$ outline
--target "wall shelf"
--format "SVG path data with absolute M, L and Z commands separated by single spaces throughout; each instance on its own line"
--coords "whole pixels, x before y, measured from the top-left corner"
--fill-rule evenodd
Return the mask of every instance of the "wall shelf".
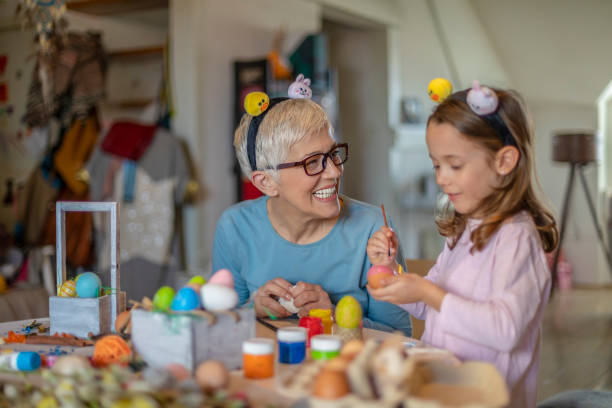
M 109 51 L 108 54 L 109 58 L 114 59 L 130 58 L 134 57 L 138 58 L 149 57 L 153 57 L 162 55 L 164 51 L 164 45 L 156 45 L 158 46 L 143 47 L 128 49 Z
M 68 10 L 84 13 L 98 15 L 109 15 L 134 12 L 139 11 L 158 8 L 168 8 L 168 0 L 74 0 L 72 1 L 67 1 L 66 6 Z

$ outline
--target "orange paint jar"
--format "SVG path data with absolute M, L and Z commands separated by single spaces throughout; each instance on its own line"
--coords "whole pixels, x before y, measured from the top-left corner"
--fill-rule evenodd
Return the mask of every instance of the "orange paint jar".
M 309 311 L 309 316 L 313 317 L 317 317 L 321 319 L 323 327 L 323 334 L 332 334 L 333 321 L 332 318 L 332 311 L 329 309 L 313 309 Z
M 274 374 L 274 352 L 275 344 L 272 339 L 258 338 L 253 338 L 242 343 L 243 361 L 243 370 L 245 378 L 254 379 L 263 379 L 272 377 Z

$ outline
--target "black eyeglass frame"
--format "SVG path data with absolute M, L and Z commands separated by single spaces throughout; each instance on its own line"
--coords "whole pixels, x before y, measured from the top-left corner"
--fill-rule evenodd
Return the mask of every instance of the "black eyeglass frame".
M 322 155 L 321 153 L 313 154 L 298 162 L 283 163 L 278 165 L 275 169 L 279 170 L 289 168 L 297 167 L 302 166 L 307 176 L 314 176 L 319 174 L 325 171 L 328 159 L 332 160 L 335 166 L 339 166 L 344 164 L 349 158 L 349 154 L 348 143 L 338 143 L 340 144 L 335 144 L 329 152 L 323 154 L 322 169 L 317 172 L 312 174 L 308 173 L 306 166 L 307 162 L 314 157 Z M 331 157 L 331 153 L 339 147 L 345 148 L 346 156 L 341 163 L 335 163 Z M 267 170 L 273 169 L 272 167 L 268 167 Z

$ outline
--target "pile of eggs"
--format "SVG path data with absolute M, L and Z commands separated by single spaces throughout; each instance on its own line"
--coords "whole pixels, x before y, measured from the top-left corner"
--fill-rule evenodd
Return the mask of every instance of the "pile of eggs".
M 101 295 L 101 291 L 102 287 L 101 280 L 98 275 L 93 272 L 85 272 L 80 274 L 73 280 L 71 279 L 64 281 L 58 291 L 58 296 L 63 297 L 96 298 Z
M 153 301 L 153 305 L 156 310 L 184 312 L 195 310 L 202 308 L 211 311 L 220 311 L 233 309 L 238 303 L 238 296 L 234 288 L 234 280 L 230 271 L 226 269 L 222 269 L 213 274 L 207 284 L 203 277 L 197 276 L 193 277 L 186 286 L 177 291 L 168 286 L 164 286 L 159 289 L 154 296 Z

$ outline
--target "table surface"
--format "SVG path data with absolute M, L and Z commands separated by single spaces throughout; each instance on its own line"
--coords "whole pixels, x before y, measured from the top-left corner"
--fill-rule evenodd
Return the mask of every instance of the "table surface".
M 289 406 L 296 401 L 297 397 L 282 393 L 277 383 L 280 373 L 286 376 L 287 370 L 295 369 L 293 365 L 277 364 L 275 377 L 263 380 L 252 380 L 244 378 L 241 370 L 232 371 L 229 392 L 241 391 L 246 393 L 254 406 L 264 407 L 270 404 L 281 406 Z M 50 354 L 59 350 L 88 356 L 93 355 L 93 346 L 85 347 L 43 345 L 39 344 L 9 343 L 0 345 L 0 351 L 12 350 L 19 351 L 24 350 Z M 6 337 L 9 330 L 20 333 L 23 328 L 35 320 L 47 327 L 49 326 L 49 317 L 31 319 L 0 323 L 0 337 Z M 383 340 L 392 335 L 391 333 L 365 328 L 363 332 L 364 340 L 372 339 Z M 256 336 L 275 339 L 276 332 L 257 321 L 256 326 Z M 273 320 L 265 319 L 264 321 L 277 327 L 294 326 L 298 320 Z M 0 372 L 0 381 L 22 380 L 23 377 Z M 402 337 L 409 345 L 414 346 L 425 347 L 423 343 L 415 339 Z M 424 348 L 430 351 L 436 349 Z M 36 379 L 31 379 L 34 383 Z

